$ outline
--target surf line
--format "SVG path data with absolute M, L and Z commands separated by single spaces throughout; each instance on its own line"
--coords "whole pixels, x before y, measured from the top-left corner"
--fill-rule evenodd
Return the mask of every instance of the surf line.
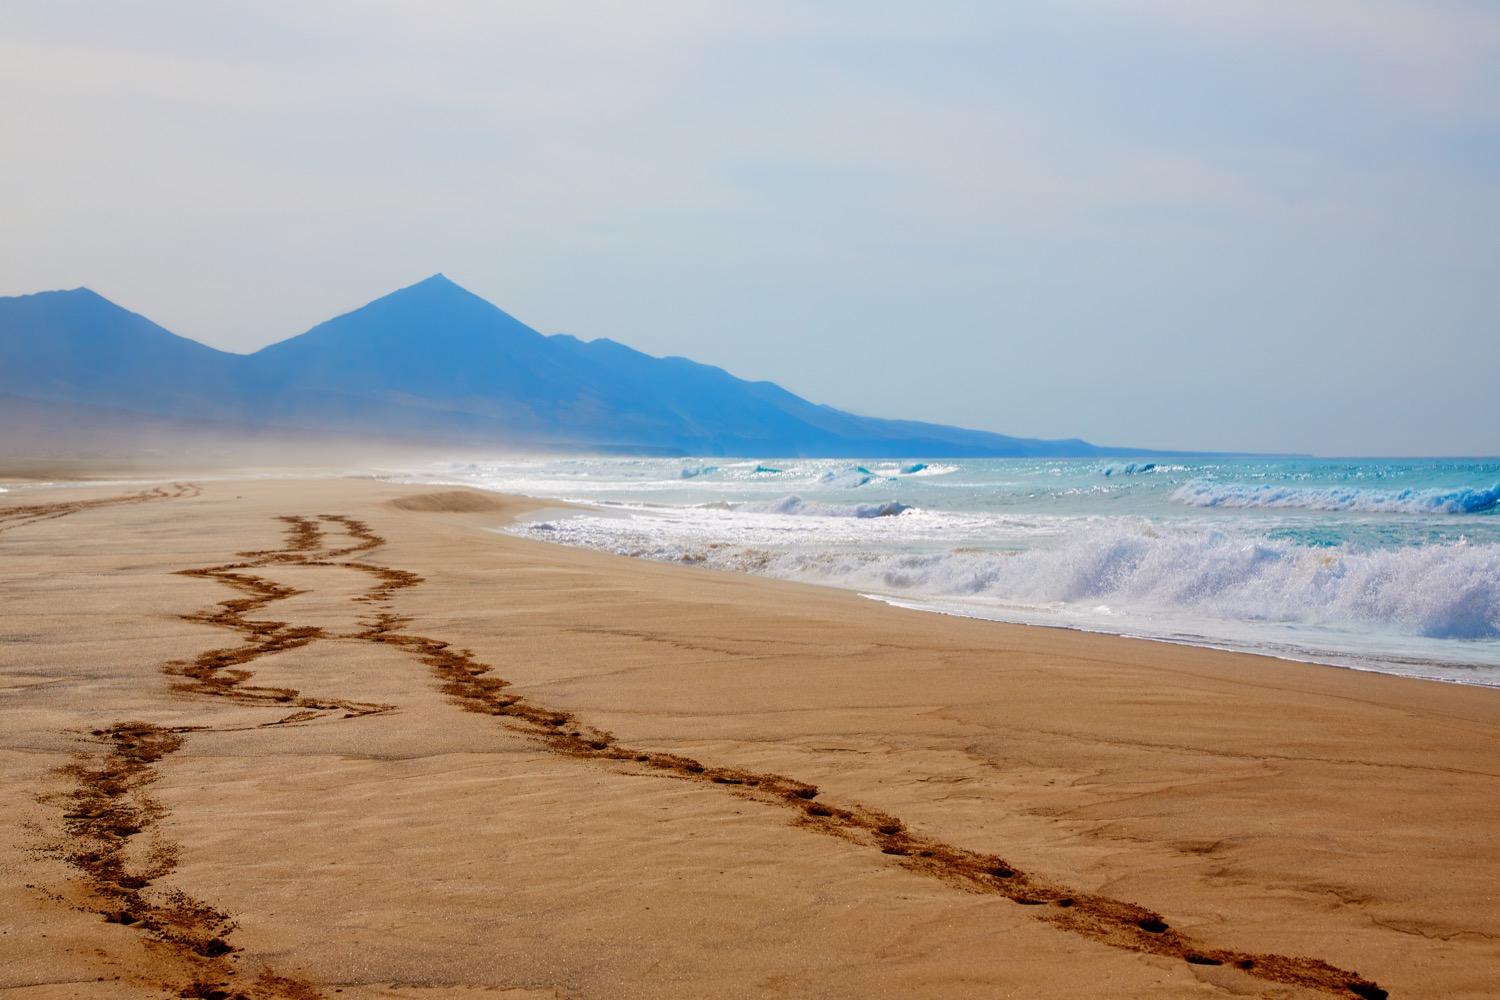
M 968 891 L 1001 896 L 1033 909 L 1036 917 L 1067 931 L 1120 949 L 1180 960 L 1193 965 L 1228 967 L 1268 982 L 1368 1000 L 1386 1000 L 1388 993 L 1368 978 L 1317 959 L 1212 947 L 1169 925 L 1161 914 L 1136 904 L 1098 894 L 1075 891 L 1040 874 L 1023 871 L 998 856 L 959 847 L 910 830 L 898 817 L 857 803 L 829 803 L 815 786 L 783 775 L 708 765 L 687 756 L 623 747 L 607 732 L 587 724 L 570 712 L 546 707 L 508 689 L 512 686 L 471 651 L 408 630 L 414 619 L 384 609 L 363 617 L 359 632 L 336 636 L 290 631 L 286 623 L 252 621 L 246 614 L 297 592 L 242 570 L 285 564 L 336 566 L 373 576 L 375 585 L 352 600 L 383 604 L 397 592 L 426 582 L 419 574 L 354 558 L 386 543 L 366 523 L 344 515 L 323 514 L 316 517 L 284 516 L 288 544 L 281 550 L 241 553 L 249 562 L 179 572 L 217 580 L 248 595 L 219 605 L 220 611 L 186 617 L 243 632 L 248 643 L 235 652 L 209 650 L 191 665 L 171 664 L 167 672 L 187 678 L 182 689 L 237 699 L 285 701 L 287 691 L 250 687 L 244 664 L 260 656 L 321 639 L 357 640 L 392 646 L 409 653 L 430 669 L 444 694 L 464 710 L 494 717 L 560 756 L 719 786 L 741 797 L 792 811 L 797 825 L 876 850 L 907 869 Z M 363 703 L 320 700 L 268 726 L 302 722 L 341 708 L 347 717 L 363 714 Z M 335 550 L 323 547 L 324 525 L 341 528 L 354 543 Z M 391 706 L 367 706 L 368 711 L 385 711 Z

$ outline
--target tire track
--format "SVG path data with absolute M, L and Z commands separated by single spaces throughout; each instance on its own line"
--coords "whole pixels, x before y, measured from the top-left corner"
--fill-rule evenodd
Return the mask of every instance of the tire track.
M 549 708 L 516 693 L 470 650 L 410 631 L 412 618 L 384 611 L 367 616 L 364 629 L 347 637 L 401 648 L 426 665 L 440 682 L 441 690 L 464 710 L 499 718 L 509 727 L 534 738 L 551 751 L 567 757 L 719 786 L 741 797 L 790 811 L 799 826 L 876 850 L 910 870 L 973 892 L 1001 896 L 1034 909 L 1037 917 L 1059 928 L 1117 948 L 1175 959 L 1199 966 L 1229 966 L 1268 982 L 1372 1000 L 1386 1000 L 1387 992 L 1366 978 L 1317 959 L 1242 951 L 1210 946 L 1170 926 L 1160 914 L 1133 903 L 1098 894 L 1078 892 L 1041 874 L 1025 872 L 998 856 L 962 848 L 910 830 L 899 818 L 858 803 L 836 804 L 821 801 L 818 787 L 783 775 L 709 765 L 682 755 L 633 749 L 619 745 L 610 733 L 586 724 L 570 712 Z M 419 574 L 356 560 L 335 561 L 380 546 L 384 541 L 363 522 L 342 515 L 321 515 L 321 521 L 341 526 L 358 544 L 304 560 L 320 565 L 339 565 L 373 576 L 376 585 L 355 600 L 377 602 L 425 582 Z M 288 549 L 308 554 L 319 545 L 317 524 L 306 518 L 283 518 L 292 529 Z
M 1373 1000 L 1386 1000 L 1388 992 L 1364 977 L 1316 959 L 1239 951 L 1208 946 L 1171 927 L 1159 913 L 1113 897 L 1078 892 L 1036 873 L 1028 873 L 997 856 L 962 848 L 910 831 L 898 817 L 857 803 L 842 805 L 820 802 L 818 787 L 778 774 L 707 765 L 687 756 L 631 749 L 615 743 L 611 734 L 581 723 L 572 713 L 546 708 L 505 690 L 507 681 L 486 676 L 492 668 L 476 660 L 470 650 L 455 650 L 441 641 L 397 631 L 406 621 L 384 614 L 365 635 L 373 641 L 404 646 L 440 678 L 443 691 L 467 711 L 500 717 L 513 728 L 535 737 L 555 753 L 574 758 L 654 770 L 677 778 L 723 786 L 741 797 L 792 811 L 798 825 L 880 851 L 908 869 L 973 892 L 1003 896 L 1021 905 L 1038 907 L 1037 917 L 1063 929 L 1117 948 L 1176 959 L 1200 966 L 1230 966 L 1269 982 Z
M 247 683 L 254 674 L 243 666 L 261 657 L 304 646 L 321 639 L 346 639 L 350 636 L 331 635 L 319 627 L 248 618 L 249 614 L 278 601 L 305 592 L 244 571 L 273 565 L 338 566 L 336 560 L 381 544 L 363 526 L 332 516 L 323 519 L 347 530 L 355 544 L 342 548 L 323 551 L 324 530 L 315 519 L 291 516 L 279 518 L 287 525 L 288 542 L 286 548 L 239 553 L 249 561 L 179 571 L 179 575 L 211 579 L 247 595 L 217 604 L 214 609 L 181 616 L 187 620 L 240 632 L 243 641 L 237 646 L 206 650 L 192 661 L 172 661 L 163 668 L 166 673 L 183 679 L 172 686 L 180 692 L 223 698 L 245 704 L 268 703 L 300 709 L 269 726 L 304 721 L 337 711 L 350 718 L 392 710 L 395 706 L 341 699 L 305 697 L 295 689 L 258 686 Z M 395 580 L 402 579 L 400 571 L 391 571 Z
M 156 764 L 181 747 L 188 728 L 165 729 L 143 721 L 126 721 L 93 731 L 89 738 L 102 749 L 77 754 L 61 773 L 75 784 L 70 792 L 41 796 L 43 801 L 62 801 L 64 842 L 49 851 L 80 873 L 93 910 L 110 922 L 144 932 L 177 973 L 166 982 L 137 971 L 137 978 L 152 978 L 154 986 L 199 1000 L 316 1000 L 320 996 L 305 984 L 264 970 L 253 982 L 236 989 L 235 949 L 224 939 L 235 927 L 230 917 L 178 890 L 153 890 L 153 883 L 176 870 L 176 846 L 147 834 L 166 811 L 144 791 L 157 777 Z M 181 482 L 114 496 L 0 508 L 0 532 L 62 518 L 82 511 L 198 497 L 203 491 L 195 484 Z
M 166 813 L 143 789 L 158 778 L 156 764 L 182 747 L 185 735 L 208 727 L 162 728 L 147 722 L 127 720 L 90 734 L 103 750 L 79 755 L 63 772 L 76 786 L 63 797 L 66 846 L 60 849 L 62 859 L 81 873 L 93 907 L 106 921 L 133 928 L 147 935 L 177 971 L 171 981 L 156 984 L 183 997 L 204 1000 L 317 1000 L 323 996 L 308 983 L 263 969 L 252 983 L 239 983 L 235 948 L 227 941 L 235 926 L 230 916 L 178 890 L 153 892 L 153 883 L 176 869 L 176 846 L 157 838 L 143 858 L 129 848 Z M 274 564 L 313 564 L 315 555 L 342 557 L 379 544 L 351 530 L 354 545 L 324 553 L 319 552 L 324 533 L 314 520 L 286 517 L 289 545 L 283 550 L 240 553 L 248 562 L 183 571 L 183 575 L 212 579 L 245 595 L 182 618 L 241 633 L 241 645 L 207 650 L 192 661 L 171 661 L 161 669 L 179 679 L 171 688 L 184 694 L 227 699 L 238 703 L 289 706 L 298 710 L 261 728 L 306 721 L 337 711 L 346 719 L 390 710 L 393 706 L 345 700 L 304 697 L 297 689 L 249 685 L 253 673 L 243 666 L 262 657 L 330 637 L 320 628 L 251 619 L 250 614 L 300 591 L 243 570 Z M 154 495 L 146 499 L 167 499 L 189 494 Z
M 373 584 L 353 601 L 376 604 L 426 581 L 419 574 L 354 558 L 385 543 L 366 523 L 342 514 L 283 517 L 288 542 L 283 549 L 240 553 L 244 562 L 180 571 L 182 575 L 215 580 L 243 595 L 184 618 L 240 633 L 240 645 L 206 651 L 190 662 L 176 661 L 162 667 L 182 693 L 297 708 L 292 714 L 263 726 L 285 725 L 342 711 L 344 719 L 388 710 L 393 707 L 340 699 L 309 698 L 292 689 L 255 686 L 248 665 L 259 658 L 319 641 L 366 642 L 399 648 L 429 668 L 444 694 L 465 711 L 491 716 L 558 755 L 595 764 L 717 786 L 740 797 L 789 812 L 797 826 L 863 846 L 916 873 L 940 880 L 960 890 L 1008 898 L 1053 926 L 1114 947 L 1200 965 L 1230 967 L 1267 982 L 1367 1000 L 1386 1000 L 1387 992 L 1365 977 L 1314 958 L 1247 952 L 1210 946 L 1170 926 L 1161 914 L 1125 900 L 1073 890 L 1041 874 L 1024 871 L 996 855 L 967 849 L 912 831 L 897 817 L 861 804 L 828 802 L 814 785 L 778 774 L 709 765 L 684 755 L 628 748 L 571 712 L 550 708 L 517 693 L 471 650 L 411 631 L 413 618 L 379 610 L 361 618 L 358 632 L 333 635 L 315 627 L 251 619 L 250 614 L 300 592 L 251 571 L 282 565 L 340 567 L 367 575 Z M 170 899 L 148 906 L 122 878 L 118 857 L 98 848 L 73 852 L 110 916 L 134 915 L 136 925 L 175 949 L 194 982 L 182 996 L 305 999 L 320 996 L 307 984 L 265 973 L 248 991 L 229 993 L 223 964 L 233 961 L 229 918 L 200 903 Z M 81 784 L 67 821 L 74 840 L 108 845 L 126 829 L 144 830 L 157 815 L 147 799 L 119 813 L 97 802 L 87 788 L 136 790 L 155 778 L 149 767 L 181 744 L 183 730 L 169 733 L 142 723 L 120 723 L 95 735 L 115 745 L 106 762 L 72 771 Z M 347 546 L 328 547 L 325 527 L 339 528 L 351 541 Z M 150 881 L 150 871 L 129 871 L 122 877 Z M 205 956 L 201 949 L 218 950 L 217 940 L 230 950 Z
M 192 483 L 175 483 L 168 487 L 157 487 L 132 493 L 93 499 L 0 507 L 0 533 L 19 527 L 67 516 L 82 511 L 107 507 L 137 504 L 195 497 L 201 494 L 201 488 Z
M 236 950 L 227 940 L 235 925 L 229 916 L 179 890 L 153 891 L 153 883 L 175 870 L 177 852 L 173 844 L 154 837 L 149 849 L 130 850 L 166 812 L 144 789 L 158 778 L 156 764 L 183 746 L 183 735 L 192 728 L 165 729 L 146 722 L 130 721 L 93 731 L 92 739 L 104 749 L 79 755 L 63 772 L 76 781 L 74 790 L 62 796 L 67 846 L 61 849 L 62 859 L 81 873 L 94 906 L 107 922 L 134 928 L 146 934 L 177 974 L 152 984 L 182 997 L 203 1000 L 316 1000 L 321 996 L 307 984 L 263 970 L 253 982 L 237 984 Z

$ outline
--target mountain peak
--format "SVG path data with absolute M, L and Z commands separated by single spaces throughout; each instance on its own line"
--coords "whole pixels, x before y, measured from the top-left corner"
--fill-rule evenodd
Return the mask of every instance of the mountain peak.
M 881 421 L 810 403 L 770 383 L 746 383 L 717 368 L 678 358 L 655 358 L 605 338 L 585 343 L 573 337 L 546 337 L 438 272 L 250 356 L 227 355 L 177 336 L 83 288 L 0 299 L 0 393 L 180 417 L 233 420 L 249 424 L 542 447 L 664 453 L 897 457 L 965 455 L 1090 455 L 1101 451 L 1076 441 L 1044 442 L 906 421 Z
M 456 292 L 468 295 L 474 294 L 450 279 L 444 274 L 440 272 L 413 284 L 397 290 L 396 295 L 404 292 L 449 293 Z
M 80 286 L 72 289 L 63 289 L 47 290 L 15 296 L 6 296 L 0 297 L 4 299 L 45 301 L 49 300 L 96 301 L 108 301 L 102 296 L 85 286 Z
M 435 309 L 446 310 L 455 308 L 468 309 L 482 308 L 498 311 L 496 307 L 480 296 L 454 282 L 441 272 L 412 284 L 398 289 L 372 301 L 354 312 L 372 308 Z
M 439 273 L 392 292 L 295 337 L 264 348 L 255 355 L 264 364 L 293 366 L 302 385 L 335 386 L 359 392 L 399 392 L 436 398 L 453 391 L 468 399 L 515 389 L 507 380 L 521 382 L 550 367 L 540 334 L 497 307 Z

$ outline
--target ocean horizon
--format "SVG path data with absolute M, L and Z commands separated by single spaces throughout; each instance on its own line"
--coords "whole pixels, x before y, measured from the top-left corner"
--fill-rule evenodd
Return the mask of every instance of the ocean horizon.
M 403 476 L 586 505 L 586 510 L 540 512 L 507 529 L 519 536 L 635 557 L 841 587 L 899 606 L 936 613 L 1133 636 L 1443 681 L 1500 687 L 1500 461 L 1463 459 L 977 459 L 913 460 L 579 458 L 438 463 Z

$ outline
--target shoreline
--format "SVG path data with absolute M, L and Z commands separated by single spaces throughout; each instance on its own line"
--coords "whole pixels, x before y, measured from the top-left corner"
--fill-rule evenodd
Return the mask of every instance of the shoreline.
M 1367 653 L 1332 650 L 1264 640 L 1258 646 L 1253 639 L 1240 640 L 1225 636 L 1174 634 L 1164 627 L 1157 631 L 1121 626 L 1114 628 L 1086 621 L 1064 622 L 1046 618 L 1044 607 L 1019 605 L 968 608 L 960 598 L 919 594 L 881 593 L 853 583 L 781 576 L 724 566 L 698 566 L 694 561 L 663 556 L 630 554 L 625 557 L 783 581 L 837 589 L 900 608 L 951 617 L 1135 639 L 1264 657 L 1290 662 L 1477 687 L 1500 688 L 1500 665 L 1475 660 L 1419 658 L 1392 649 Z M 587 500 L 525 495 L 563 513 L 613 517 L 625 517 L 612 507 L 595 504 Z M 515 536 L 604 554 L 623 555 L 589 545 L 549 540 L 518 534 Z M 442 479 L 433 485 L 479 489 L 505 496 L 503 492 Z M 1489 680 L 1470 680 L 1461 675 L 1465 670 L 1492 674 Z M 418 480 L 396 478 L 393 482 L 413 483 Z M 1008 617 L 1005 607 L 1021 609 Z M 1393 642 L 1409 637 L 1389 636 Z
M 186 746 L 151 761 L 152 789 L 179 859 L 145 894 L 171 885 L 237 922 L 216 975 L 262 971 L 345 996 L 455 998 L 502 987 L 540 996 L 761 996 L 778 982 L 816 984 L 798 995 L 992 995 L 1001 986 L 1040 995 L 1196 996 L 1224 987 L 1261 995 L 1480 996 L 1500 954 L 1500 852 L 1490 841 L 1500 814 L 1500 695 L 1409 679 L 1144 640 L 910 612 L 844 590 L 640 561 L 490 532 L 497 519 L 557 502 L 351 478 L 203 480 L 173 497 L 76 509 L 0 532 L 0 580 L 15 611 L 1 650 L 6 806 L 37 830 L 63 836 L 63 809 L 28 796 L 74 794 L 58 767 L 128 721 L 180 733 Z M 42 859 L 17 825 L 3 845 L 14 879 L 5 986 L 39 990 L 67 968 L 126 975 L 137 965 L 174 984 L 207 961 L 168 956 L 140 930 L 101 919 L 97 892 L 61 852 Z M 1262 977 L 1278 954 L 1334 968 L 1331 988 Z M 106 961 L 41 942 L 40 927 L 98 946 Z M 1163 931 L 1125 927 L 1131 906 L 1162 920 Z M 251 672 L 216 695 L 182 687 Z M 1001 886 L 998 858 L 1021 880 Z M 819 790 L 787 814 L 798 788 Z M 22 494 L 0 494 L 0 519 Z M 453 937 L 486 949 L 479 963 Z
M 710 572 L 722 572 L 759 579 L 830 588 L 890 606 L 922 613 L 1027 628 L 1051 629 L 1244 655 L 1309 666 L 1322 667 L 1469 687 L 1500 689 L 1500 678 L 1490 682 L 1466 680 L 1456 677 L 1400 672 L 1362 664 L 1355 655 L 1232 645 L 1227 640 L 1199 639 L 1095 628 L 1087 625 L 994 617 L 924 602 L 916 598 L 867 592 L 840 584 L 757 575 L 737 570 L 700 567 Z M 369 479 L 376 482 L 441 490 L 471 490 L 532 505 L 524 514 L 550 510 L 608 513 L 610 508 L 593 506 L 587 501 L 508 493 L 445 480 L 429 482 L 391 478 L 389 474 L 329 471 L 313 472 L 296 466 L 257 472 L 251 480 L 293 481 L 309 479 Z M 112 474 L 60 479 L 13 477 L 14 483 L 26 489 L 167 484 L 183 477 L 235 482 L 247 477 L 243 470 L 225 469 L 210 474 L 153 474 L 138 478 Z M 1391 660 L 1403 666 L 1429 666 L 1454 670 L 1487 668 L 1485 664 L 1438 661 Z M 692 564 L 633 556 L 619 556 L 687 567 Z M 609 555 L 618 555 L 582 546 L 571 546 L 557 542 L 541 542 Z M 492 529 L 505 534 L 509 524 Z
M 927 610 L 1028 624 L 1054 625 L 1466 683 L 1500 678 L 1500 640 L 1495 633 L 1496 574 L 1500 569 L 1500 522 L 1468 502 L 1491 495 L 1463 484 L 1491 481 L 1491 470 L 1409 468 L 1389 461 L 1371 469 L 1308 464 L 1177 465 L 1165 471 L 1107 480 L 1092 462 L 957 461 L 935 479 L 851 460 L 782 462 L 772 477 L 746 461 L 700 467 L 665 461 L 578 460 L 571 462 L 503 461 L 427 469 L 442 481 L 595 503 L 600 518 L 561 519 L 515 532 L 604 551 L 843 587 Z
M 1296 664 L 1396 677 L 1412 680 L 1469 687 L 1500 689 L 1500 678 L 1489 682 L 1464 680 L 1460 678 L 1397 672 L 1351 662 L 1337 662 L 1330 658 L 1338 654 L 1307 652 L 1300 656 L 1294 651 L 1274 652 L 1270 650 L 1219 644 L 1207 639 L 1196 641 L 1191 639 L 1090 628 L 1084 625 L 1060 624 L 989 617 L 978 614 L 968 614 L 935 606 L 923 607 L 916 601 L 870 593 L 859 593 L 862 597 L 895 607 L 938 615 L 1032 628 L 1038 628 L 1107 636 L 1136 641 L 1153 642 L 1217 652 L 1232 653 Z M 1425 661 L 1433 666 L 1454 669 L 1487 669 L 1485 665 Z M 1312 659 L 1324 654 L 1331 659 Z M 1411 661 L 1396 661 L 1403 665 L 1409 665 Z
M 841 584 L 770 576 L 720 567 L 699 567 L 682 561 L 613 553 L 598 549 L 510 534 L 506 525 L 491 530 L 540 544 L 597 553 L 606 557 L 645 561 L 714 573 L 723 573 L 771 582 L 830 589 L 894 608 L 920 613 L 1020 628 L 1053 630 L 1139 642 L 1156 643 L 1280 662 L 1450 685 L 1500 690 L 1500 677 L 1491 682 L 1469 681 L 1458 678 L 1399 672 L 1353 662 L 1338 662 L 1332 658 L 1343 654 L 1293 650 L 1277 652 L 1270 649 L 1222 644 L 1208 638 L 1198 639 L 1109 630 L 1085 625 L 996 617 L 954 609 L 935 602 L 925 606 L 920 599 L 864 591 Z M 594 506 L 587 501 L 509 493 L 444 481 L 425 485 L 442 489 L 475 490 L 538 505 L 524 514 L 549 511 L 610 514 L 611 508 Z M 1453 669 L 1487 669 L 1483 664 L 1424 660 L 1428 665 Z M 380 480 L 405 485 L 420 485 L 409 480 Z M 1393 661 L 1403 666 L 1412 665 L 1412 661 Z

